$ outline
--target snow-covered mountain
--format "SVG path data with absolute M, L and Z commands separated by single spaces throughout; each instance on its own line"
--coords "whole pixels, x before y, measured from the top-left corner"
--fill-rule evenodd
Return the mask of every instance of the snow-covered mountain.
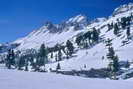
M 44 26 L 37 30 L 35 30 L 32 32 L 27 36 L 19 39 L 13 42 L 13 44 L 16 43 L 14 44 L 19 44 L 21 45 L 17 48 L 18 50 L 25 49 L 36 48 L 40 47 L 40 45 L 44 43 L 48 46 L 50 47 L 56 45 L 58 43 L 60 44 L 68 40 L 69 39 L 70 39 L 82 32 L 86 32 L 88 27 L 94 28 L 93 27 L 97 26 L 106 21 L 106 18 L 98 18 L 92 21 L 89 21 L 87 17 L 88 16 L 83 15 L 79 14 L 81 15 L 78 15 L 74 17 L 73 17 L 66 21 L 61 23 L 62 24 L 53 24 L 50 22 L 46 22 L 46 24 Z
M 53 46 L 58 43 L 59 43 L 59 44 L 64 42 L 69 39 L 75 36 L 79 33 L 87 29 L 85 29 L 89 22 L 86 16 L 82 15 L 79 15 L 71 18 L 67 21 L 60 24 L 53 24 L 50 22 L 46 22 L 46 24 L 38 30 L 35 30 L 32 32 L 27 36 L 23 38 L 17 40 L 12 43 L 16 43 L 21 45 L 16 49 L 22 50 L 21 49 L 37 48 L 40 47 L 41 44 L 44 43 L 48 46 Z
M 109 19 L 103 18 L 98 18 L 92 21 L 89 21 L 87 17 L 88 16 L 82 15 L 80 13 L 80 15 L 73 17 L 66 21 L 61 23 L 62 24 L 54 24 L 51 22 L 46 22 L 46 24 L 44 26 L 37 30 L 35 30 L 32 32 L 27 36 L 19 39 L 13 42 L 14 43 L 20 44 L 17 49 L 22 50 L 20 49 L 25 49 L 36 48 L 40 47 L 41 44 L 44 43 L 48 46 L 53 46 L 58 43 L 60 44 L 61 43 L 65 42 L 67 40 L 72 38 L 78 34 L 82 32 L 84 32 L 90 28 L 97 27 L 95 28 L 99 28 L 109 23 L 117 21 L 115 20 L 121 18 L 122 18 L 122 17 L 130 15 L 133 10 L 133 4 L 131 3 L 127 4 L 129 5 L 123 5 L 114 10 L 113 15 L 116 15 L 114 16 L 110 16 Z
M 14 44 L 21 44 L 15 49 L 19 50 L 23 50 L 32 48 L 37 49 L 39 48 L 41 44 L 45 43 L 48 47 L 52 47 L 58 43 L 59 44 L 65 43 L 68 39 L 73 40 L 74 40 L 75 37 L 80 34 L 83 33 L 87 32 L 88 30 L 92 30 L 93 27 L 97 28 L 95 29 L 100 29 L 100 36 L 101 36 L 105 39 L 109 38 L 114 39 L 113 42 L 113 44 L 116 50 L 120 55 L 121 58 L 122 56 L 122 59 L 127 59 L 125 60 L 133 59 L 132 52 L 132 40 L 130 40 L 130 44 L 129 44 L 125 46 L 121 47 L 122 43 L 122 41 L 126 40 L 126 30 L 123 30 L 120 37 L 118 37 L 113 34 L 113 30 L 107 32 L 108 29 L 107 24 L 116 23 L 117 20 L 119 19 L 119 21 L 122 17 L 126 17 L 131 15 L 132 12 L 133 14 L 133 3 L 130 3 L 126 5 L 123 5 L 114 10 L 113 15 L 110 15 L 107 20 L 107 18 L 98 18 L 92 21 L 89 21 L 86 15 L 81 15 L 81 14 L 77 16 L 71 18 L 66 21 L 61 23 L 62 24 L 54 24 L 51 22 L 46 22 L 46 24 L 44 26 L 37 30 L 35 30 L 32 32 L 27 36 L 19 39 L 11 43 Z M 106 52 L 104 52 L 105 50 L 105 44 L 101 43 L 99 43 L 99 44 L 88 50 L 88 53 L 89 51 L 90 55 L 97 54 L 96 59 L 102 57 L 100 56 L 104 56 Z M 85 51 L 78 51 L 78 53 L 82 52 L 82 56 L 80 57 L 79 58 L 85 57 L 84 56 Z M 92 56 L 86 56 L 86 59 L 90 58 L 91 59 L 95 59 L 90 57 Z M 131 26 L 131 35 L 132 33 L 133 28 Z M 130 55 L 126 56 L 127 52 Z M 126 51 L 121 51 L 124 50 Z
M 120 14 L 130 11 L 129 12 L 132 10 L 133 10 L 133 3 L 129 3 L 129 4 L 122 5 L 114 10 L 113 14 L 114 16 Z
M 130 4 L 122 5 L 115 9 L 113 13 L 109 17 L 105 18 L 97 18 L 92 21 L 88 20 L 87 16 L 81 14 L 71 18 L 66 21 L 59 24 L 54 24 L 51 22 L 46 22 L 44 26 L 37 30 L 35 30 L 25 37 L 18 39 L 13 42 L 5 44 L 0 44 L 0 62 L 1 63 L 5 62 L 5 58 L 9 56 L 15 59 L 16 64 L 10 67 L 15 69 L 10 71 L 11 70 L 6 69 L 4 64 L 0 64 L 0 85 L 4 89 L 42 89 L 43 87 L 49 89 L 83 89 L 83 88 L 102 89 L 106 88 L 113 89 L 119 89 L 117 88 L 126 89 L 132 89 L 133 73 L 133 3 L 128 3 Z M 114 52 L 118 57 L 118 64 L 120 68 L 117 72 L 113 73 L 112 70 L 108 70 L 109 65 L 111 62 L 107 59 L 108 48 L 106 43 L 108 38 L 112 40 L 112 47 L 114 48 Z M 40 59 L 46 59 L 44 58 L 39 58 L 37 51 L 43 42 L 46 46 L 51 47 L 55 46 L 55 48 L 59 49 L 48 53 L 48 60 L 47 64 L 40 66 L 38 63 Z M 60 49 L 61 47 L 65 45 L 67 40 L 70 40 L 74 46 L 74 53 L 67 59 L 68 53 L 67 55 L 68 48 Z M 92 32 L 94 36 L 95 29 L 99 33 L 99 37 L 98 41 L 90 42 L 88 41 L 89 35 L 86 40 L 84 35 L 89 32 Z M 88 43 L 88 47 L 81 47 L 76 43 L 76 39 L 80 36 L 84 38 L 81 41 Z M 10 56 L 14 53 L 9 53 L 9 55 L 5 54 L 1 54 L 11 48 L 15 50 L 16 55 Z M 120 64 L 129 62 L 130 66 L 128 67 L 121 66 Z M 130 21 L 125 23 L 127 27 L 123 27 L 123 22 L 130 18 Z M 115 34 L 114 32 L 116 28 L 119 29 L 119 33 Z M 16 71 L 17 67 L 19 71 L 20 70 L 31 71 L 33 72 Z M 117 77 L 113 79 L 119 79 L 119 81 L 109 80 L 114 77 Z M 35 73 L 32 71 L 44 72 L 46 73 Z M 127 32 L 130 28 L 130 34 L 128 37 Z M 60 61 L 58 56 L 61 55 L 62 59 Z M 56 69 L 59 65 L 60 63 L 60 68 Z M 124 81 L 120 79 L 126 79 L 128 79 Z M 118 28 L 114 26 L 118 25 Z M 61 45 L 55 45 L 59 43 Z M 26 50 L 30 48 L 32 50 Z M 74 75 L 72 76 L 66 76 L 68 75 Z M 98 78 L 104 78 L 102 79 L 96 79 Z M 42 84 L 45 82 L 45 85 Z M 92 35 L 91 33 L 91 37 L 93 37 Z M 93 39 L 90 40 L 93 41 Z M 58 53 L 61 52 L 61 54 Z
M 68 40 L 71 40 L 74 44 L 74 45 L 77 50 L 77 51 L 74 55 L 76 56 L 74 57 L 73 57 L 68 60 L 64 60 L 60 62 L 62 69 L 67 70 L 79 69 L 79 70 L 83 68 L 84 65 L 88 66 L 87 67 L 87 69 L 94 68 L 102 68 L 107 67 L 108 63 L 108 59 L 107 61 L 106 58 L 107 49 L 106 49 L 104 41 L 101 42 L 88 49 L 78 49 L 78 48 L 75 42 L 75 38 L 79 35 L 83 33 L 85 33 L 95 27 L 97 29 L 99 29 L 100 33 L 100 37 L 104 40 L 106 40 L 108 38 L 113 39 L 112 43 L 116 53 L 119 57 L 120 61 L 125 60 L 123 61 L 130 60 L 128 61 L 133 61 L 133 54 L 132 56 L 133 50 L 133 40 L 132 42 L 133 36 L 133 20 L 132 20 L 130 28 L 131 29 L 131 33 L 130 40 L 127 39 L 126 33 L 126 29 L 122 29 L 121 27 L 121 35 L 119 36 L 114 35 L 113 30 L 114 32 L 114 29 L 108 30 L 108 24 L 115 23 L 121 20 L 121 18 L 131 16 L 132 13 L 133 15 L 133 8 L 132 10 L 133 5 L 131 2 L 130 4 L 121 6 L 114 10 L 113 15 L 111 15 L 107 18 L 98 18 L 92 21 L 89 21 L 87 17 L 83 15 L 79 15 L 71 18 L 64 22 L 60 24 L 54 24 L 50 22 L 47 22 L 44 26 L 37 30 L 35 30 L 32 32 L 27 36 L 19 39 L 11 43 L 14 44 L 18 44 L 20 45 L 16 48 L 14 49 L 19 50 L 24 50 L 32 48 L 37 49 L 39 48 L 41 44 L 45 43 L 48 47 L 52 47 L 58 43 L 59 44 L 66 44 L 64 43 Z M 54 58 L 49 59 L 50 62 L 51 60 L 51 63 L 46 65 L 47 69 L 52 68 L 56 68 L 57 64 L 57 62 L 55 62 L 55 55 L 54 53 Z M 102 57 L 105 57 L 105 60 L 102 60 Z

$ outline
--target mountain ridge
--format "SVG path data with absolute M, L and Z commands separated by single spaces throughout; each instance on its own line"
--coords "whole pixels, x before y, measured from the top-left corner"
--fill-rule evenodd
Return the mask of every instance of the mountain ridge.
M 94 27 L 99 28 L 99 29 L 106 25 L 107 24 L 115 21 L 116 19 L 121 18 L 124 16 L 131 14 L 132 11 L 133 13 L 133 3 L 128 3 L 130 4 L 121 5 L 120 7 L 116 8 L 112 14 L 117 13 L 115 16 L 109 16 L 109 18 L 103 18 L 105 17 L 99 18 L 95 18 L 97 19 L 91 20 L 89 21 L 88 17 L 82 14 L 80 14 L 76 16 L 72 17 L 69 19 L 59 24 L 54 24 L 51 22 L 46 22 L 44 26 L 37 30 L 33 30 L 30 34 L 24 37 L 18 39 L 13 42 L 9 43 L 12 44 L 18 44 L 19 46 L 15 48 L 18 50 L 24 49 L 39 48 L 41 44 L 45 43 L 46 45 L 51 47 L 52 46 L 56 45 L 58 43 L 62 43 L 66 41 L 83 32 L 85 32 L 89 29 L 92 29 Z M 125 12 L 119 13 L 117 12 L 120 12 L 123 11 Z M 64 36 L 64 40 L 63 38 Z

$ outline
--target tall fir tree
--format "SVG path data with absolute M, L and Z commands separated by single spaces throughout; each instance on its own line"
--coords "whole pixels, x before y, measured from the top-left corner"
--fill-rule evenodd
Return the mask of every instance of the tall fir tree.
M 111 24 L 107 24 L 108 28 L 108 32 L 109 31 L 113 28 L 113 21 Z
M 68 55 L 71 56 L 72 56 L 72 55 L 74 52 L 74 47 L 71 41 L 67 40 L 66 45 L 68 51 Z
M 61 49 L 59 49 L 58 54 L 58 61 L 61 61 L 62 59 L 62 54 Z
M 117 55 L 116 55 L 113 47 L 112 46 L 112 42 L 111 44 L 112 40 L 108 39 L 106 42 L 106 46 L 108 47 L 107 60 L 108 58 L 110 62 L 109 63 L 109 67 L 111 76 L 115 78 L 112 79 L 116 79 L 116 74 L 119 70 L 119 59 Z
M 126 17 L 122 17 L 124 18 L 121 18 L 121 25 L 123 29 L 125 29 L 127 24 L 126 19 Z
M 75 41 L 76 41 L 77 45 L 80 47 L 81 46 L 80 43 L 81 45 L 82 36 L 78 36 Z
M 128 25 L 126 33 L 127 34 L 127 38 L 129 38 L 130 34 L 130 27 Z
M 97 30 L 95 29 L 97 28 L 93 28 L 92 34 L 92 38 L 93 42 L 96 42 L 96 44 L 99 40 L 99 34 Z
M 28 71 L 28 61 L 29 60 L 25 59 L 25 71 Z
M 56 69 L 57 71 L 61 69 L 60 63 L 58 63 Z
M 39 66 L 45 66 L 45 65 L 48 61 L 48 49 L 44 46 L 46 45 L 42 44 L 39 50 L 39 58 L 38 56 L 39 60 Z
M 114 34 L 117 35 L 119 34 L 119 28 L 117 24 L 118 23 L 115 23 L 114 28 Z
M 15 55 L 14 50 L 10 49 L 9 48 L 6 60 L 6 65 L 9 70 L 13 64 L 14 67 L 15 65 Z

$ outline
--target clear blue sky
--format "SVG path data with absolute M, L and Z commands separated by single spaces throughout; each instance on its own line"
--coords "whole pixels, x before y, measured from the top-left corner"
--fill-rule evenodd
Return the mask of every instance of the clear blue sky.
M 114 8 L 118 7 L 118 6 L 126 3 L 133 2 L 132 0 L 0 0 L 0 43 L 9 42 L 26 35 L 33 30 L 37 29 L 41 26 L 42 26 L 45 21 L 51 21 L 55 23 L 59 23 L 71 17 L 79 14 L 83 14 L 87 15 L 90 19 L 93 19 L 97 17 L 101 17 L 110 15 L 113 12 Z

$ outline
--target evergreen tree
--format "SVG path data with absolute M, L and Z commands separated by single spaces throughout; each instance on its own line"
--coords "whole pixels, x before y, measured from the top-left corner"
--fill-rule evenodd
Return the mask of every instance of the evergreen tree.
M 121 17 L 121 25 L 123 29 L 125 29 L 127 25 L 126 18 L 127 17 L 123 17 L 122 19 Z
M 117 35 L 119 34 L 119 28 L 117 24 L 117 22 L 114 26 L 114 34 Z
M 130 16 L 126 18 L 126 26 L 130 26 L 131 20 L 131 16 Z
M 49 57 L 53 58 L 53 52 L 51 52 L 51 56 Z
M 8 68 L 9 70 L 13 64 L 14 67 L 15 63 L 15 54 L 13 50 L 9 49 L 8 52 L 6 60 L 6 65 Z
M 117 55 L 116 56 L 113 46 L 112 48 L 112 44 L 111 41 L 113 41 L 109 39 L 106 41 L 106 45 L 108 48 L 107 59 L 109 59 L 110 63 L 109 62 L 109 67 L 111 74 L 113 74 L 114 79 L 116 79 L 116 74 L 119 70 L 119 59 Z
M 126 61 L 126 63 L 125 68 L 129 68 L 130 66 L 130 65 L 129 61 Z
M 84 45 L 83 46 L 84 48 L 88 48 L 89 47 L 88 44 L 87 39 L 84 40 Z
M 22 68 L 25 64 L 25 60 L 24 60 L 23 56 L 21 56 L 18 61 L 18 70 L 22 70 Z
M 25 59 L 25 71 L 28 71 L 28 61 L 29 60 Z
M 58 63 L 56 69 L 57 71 L 61 69 L 60 63 Z
M 48 51 L 44 44 L 42 44 L 39 51 L 39 66 L 45 66 L 45 65 L 48 61 L 48 56 L 47 58 L 48 54 Z
M 80 46 L 82 38 L 82 36 L 78 36 L 75 41 L 76 41 L 77 45 Z
M 114 67 L 113 72 L 118 72 L 119 70 L 119 59 L 117 55 L 115 57 L 114 55 L 113 62 L 113 69 Z
M 62 59 L 62 55 L 61 48 L 58 52 L 58 61 L 61 61 Z
M 130 36 L 130 27 L 127 27 L 127 32 L 126 30 L 127 38 Z
M 107 58 L 111 60 L 113 60 L 115 55 L 115 53 L 113 47 L 109 47 L 108 50 L 109 51 L 107 55 Z
M 67 49 L 66 54 L 66 59 L 69 59 L 69 53 Z
M 10 57 L 10 61 L 11 65 L 13 65 L 14 67 L 15 63 L 15 55 L 14 50 L 9 51 L 12 53 L 9 53 Z
M 55 56 L 55 60 L 57 63 L 58 59 L 58 54 L 56 54 Z
M 71 41 L 67 40 L 66 45 L 68 51 L 68 55 L 71 56 L 72 56 L 72 55 L 74 52 L 74 47 Z
M 88 31 L 88 32 L 84 34 L 84 38 L 88 40 L 89 44 L 91 44 L 90 39 L 91 41 L 91 33 L 92 35 L 91 31 Z
M 132 12 L 130 18 L 131 16 L 131 20 L 133 20 L 133 14 Z
M 111 26 L 112 30 L 114 25 L 112 21 Z
M 109 31 L 113 28 L 113 23 L 109 24 L 107 24 L 108 28 L 108 32 Z
M 109 38 L 105 41 L 106 45 L 106 46 L 110 48 L 112 45 L 111 41 L 112 43 L 112 39 L 109 39 Z
M 93 42 L 96 42 L 96 44 L 99 40 L 99 34 L 97 30 L 95 29 L 97 28 L 93 28 L 92 35 Z

